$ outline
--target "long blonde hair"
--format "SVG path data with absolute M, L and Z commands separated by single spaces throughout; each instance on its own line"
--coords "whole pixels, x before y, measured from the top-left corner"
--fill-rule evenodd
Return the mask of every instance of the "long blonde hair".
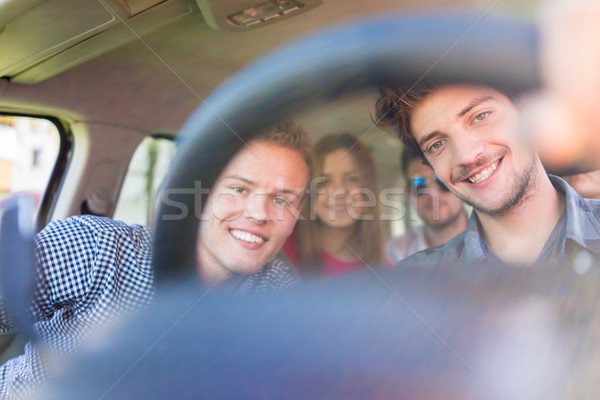
M 358 167 L 361 180 L 361 188 L 369 190 L 376 196 L 378 195 L 378 181 L 376 168 L 372 157 L 367 147 L 351 134 L 347 133 L 341 133 L 325 136 L 315 144 L 314 149 L 313 179 L 322 177 L 325 157 L 331 153 L 341 149 L 346 150 Z M 294 235 L 297 245 L 297 254 L 301 270 L 314 270 L 321 267 L 323 255 L 323 250 L 320 244 L 320 236 L 319 231 L 322 223 L 318 218 L 314 218 L 315 196 L 310 195 L 305 197 L 303 209 L 303 218 L 297 223 Z M 377 197 L 374 206 L 368 209 L 369 214 L 374 218 L 356 220 L 355 229 L 347 243 L 359 257 L 361 261 L 369 265 L 380 265 L 383 261 L 383 227 L 380 217 L 379 199 Z

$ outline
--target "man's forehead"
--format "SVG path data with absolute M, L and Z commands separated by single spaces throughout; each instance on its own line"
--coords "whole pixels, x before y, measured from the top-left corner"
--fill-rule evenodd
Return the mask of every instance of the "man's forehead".
M 488 86 L 470 85 L 447 85 L 436 89 L 423 98 L 415 108 L 415 110 L 421 109 L 425 106 L 431 104 L 441 102 L 447 107 L 449 106 L 456 111 L 468 104 L 475 101 L 483 99 L 488 100 L 494 100 L 502 98 L 506 98 L 506 95 L 493 88 Z
M 491 87 L 474 85 L 460 85 L 448 85 L 437 88 L 421 100 L 414 108 L 411 119 L 412 130 L 416 140 L 418 142 L 425 136 L 431 133 L 430 130 L 439 128 L 430 125 L 452 119 L 459 118 L 463 116 L 476 106 L 487 102 L 500 101 L 510 101 L 506 95 L 499 91 Z
M 224 183 L 231 182 L 239 182 L 254 187 L 271 188 L 279 190 L 286 190 L 295 191 L 299 188 L 303 189 L 303 185 L 296 185 L 296 179 L 290 179 L 290 176 L 273 173 L 269 174 L 253 174 L 249 172 L 240 171 L 239 173 L 226 174 L 221 179 Z
M 224 169 L 219 179 L 223 184 L 230 183 L 234 179 L 244 183 L 250 187 L 259 189 L 264 192 L 291 191 L 297 192 L 305 188 L 308 178 L 308 165 L 298 150 L 274 143 L 257 140 L 253 140 L 243 146 Z
M 242 168 L 247 168 L 255 166 L 259 169 L 261 164 L 278 164 L 284 167 L 286 166 L 295 167 L 297 163 L 301 160 L 302 164 L 306 164 L 298 150 L 294 149 L 274 143 L 266 142 L 257 140 L 253 140 L 242 147 L 230 161 L 224 170 L 229 170 L 243 166 Z M 265 175 L 277 173 L 277 170 L 264 170 Z

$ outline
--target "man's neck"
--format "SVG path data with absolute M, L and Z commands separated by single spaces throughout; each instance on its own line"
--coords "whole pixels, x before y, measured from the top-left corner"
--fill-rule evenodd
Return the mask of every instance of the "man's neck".
M 231 280 L 232 282 L 239 277 L 227 269 L 214 258 L 210 254 L 208 251 L 203 251 L 199 248 L 197 251 L 197 257 L 196 272 L 200 281 L 204 286 L 211 287 L 217 287 Z
M 425 240 L 428 247 L 433 247 L 445 244 L 445 243 L 458 234 L 465 230 L 468 220 L 466 212 L 463 210 L 452 223 L 440 227 L 428 225 L 424 226 L 423 231 Z
M 508 264 L 513 265 L 533 265 L 539 256 L 546 242 L 557 223 L 565 207 L 566 202 L 564 196 L 556 190 L 546 174 L 541 173 L 535 189 L 524 199 L 523 203 L 507 214 L 500 216 L 493 216 L 477 213 L 482 229 L 482 237 L 485 242 L 498 257 Z

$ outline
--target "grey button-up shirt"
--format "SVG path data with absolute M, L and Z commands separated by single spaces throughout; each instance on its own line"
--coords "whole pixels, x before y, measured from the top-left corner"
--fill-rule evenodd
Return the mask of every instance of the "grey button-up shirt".
M 586 199 L 582 197 L 562 179 L 556 176 L 549 175 L 550 179 L 556 190 L 565 195 L 566 201 L 566 208 L 563 215 L 557 225 L 535 266 L 551 263 L 570 263 L 578 273 L 585 273 L 592 265 L 600 260 L 600 200 Z M 476 213 L 472 213 L 467 228 L 444 245 L 421 251 L 397 264 L 397 268 L 419 265 L 432 265 L 443 264 L 462 265 L 493 264 L 497 265 L 499 260 L 484 243 L 480 234 L 479 222 Z

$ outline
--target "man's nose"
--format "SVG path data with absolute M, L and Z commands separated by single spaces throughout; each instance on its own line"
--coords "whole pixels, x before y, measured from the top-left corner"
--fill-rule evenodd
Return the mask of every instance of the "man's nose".
M 247 218 L 251 219 L 258 223 L 263 223 L 270 220 L 269 205 L 269 196 L 260 194 L 255 194 L 257 195 L 250 196 L 247 202 L 246 207 L 246 214 Z
M 455 165 L 460 166 L 465 166 L 473 164 L 484 154 L 485 145 L 481 139 L 472 133 L 461 133 L 455 137 L 453 144 L 453 148 Z

